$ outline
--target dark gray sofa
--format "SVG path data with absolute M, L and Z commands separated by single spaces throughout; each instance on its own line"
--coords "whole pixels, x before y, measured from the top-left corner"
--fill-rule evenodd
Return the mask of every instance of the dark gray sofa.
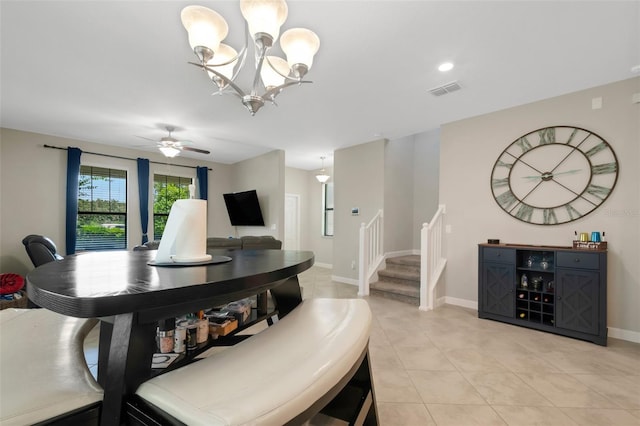
M 227 249 L 282 249 L 282 241 L 276 239 L 272 236 L 245 236 L 240 238 L 210 237 L 207 238 L 207 248 L 210 249 L 220 248 Z M 136 246 L 132 249 L 135 251 L 140 250 L 154 250 L 158 248 L 160 240 L 154 240 L 141 245 Z

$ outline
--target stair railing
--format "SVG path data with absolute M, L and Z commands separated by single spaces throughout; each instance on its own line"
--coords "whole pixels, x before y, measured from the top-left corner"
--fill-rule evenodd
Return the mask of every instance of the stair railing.
M 381 262 L 384 260 L 383 247 L 383 211 L 379 210 L 372 220 L 368 224 L 362 223 L 360 228 L 359 241 L 359 267 L 358 282 L 359 288 L 358 295 L 363 296 L 369 295 L 369 285 L 371 277 L 376 271 Z
M 445 257 L 443 241 L 444 216 L 446 212 L 445 205 L 440 205 L 430 222 L 424 223 L 421 232 L 421 253 L 420 300 L 419 309 L 424 311 L 433 310 L 435 301 L 435 289 L 439 279 L 443 272 L 447 261 Z

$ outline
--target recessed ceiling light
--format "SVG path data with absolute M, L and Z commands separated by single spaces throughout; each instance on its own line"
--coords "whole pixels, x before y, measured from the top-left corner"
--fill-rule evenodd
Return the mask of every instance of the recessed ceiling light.
M 439 71 L 444 72 L 450 71 L 454 66 L 454 64 L 450 62 L 444 62 L 446 63 L 442 63 L 438 68 Z

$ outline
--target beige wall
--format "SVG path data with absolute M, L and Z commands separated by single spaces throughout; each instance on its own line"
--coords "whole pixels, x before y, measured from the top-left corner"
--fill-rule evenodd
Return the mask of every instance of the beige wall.
M 400 252 L 413 249 L 413 231 L 412 227 L 413 221 L 414 197 L 414 173 L 413 161 L 415 144 L 413 135 L 402 138 L 388 141 L 385 146 L 384 159 L 384 253 Z
M 137 170 L 135 161 L 105 157 L 89 154 L 88 151 L 131 158 L 143 157 L 163 164 L 150 164 L 150 176 L 155 172 L 194 177 L 196 169 L 177 167 L 177 164 L 192 166 L 207 166 L 213 169 L 209 173 L 208 236 L 228 236 L 233 232 L 222 197 L 222 193 L 231 191 L 231 166 L 210 162 L 178 157 L 171 160 L 172 165 L 167 164 L 167 159 L 161 155 L 146 151 L 140 151 L 1 128 L 0 136 L 0 272 L 12 272 L 24 275 L 33 268 L 20 241 L 28 234 L 43 234 L 53 239 L 62 255 L 66 253 L 65 236 L 66 150 L 43 148 L 44 144 L 61 147 L 75 146 L 83 150 L 81 163 L 128 170 L 128 248 L 141 243 L 141 227 L 139 221 Z
M 439 202 L 440 145 L 440 130 L 436 129 L 428 132 L 414 135 L 415 144 L 413 160 L 414 164 L 413 223 L 413 248 L 417 250 L 420 248 L 420 232 L 424 223 L 429 223 L 437 210 Z
M 335 231 L 333 241 L 334 252 L 333 261 L 333 275 L 348 282 L 356 283 L 358 278 L 358 252 L 359 230 L 361 223 L 368 223 L 384 205 L 384 151 L 387 140 L 379 140 L 374 142 L 358 145 L 335 151 L 334 158 Z M 358 216 L 352 216 L 351 209 L 358 207 L 360 212 Z
M 640 333 L 640 259 L 639 251 L 640 231 L 640 174 L 640 104 L 632 104 L 632 94 L 640 92 L 640 77 L 448 124 L 442 127 L 440 175 L 440 202 L 447 207 L 446 223 L 452 227 L 452 233 L 447 235 L 446 295 L 450 298 L 477 303 L 477 244 L 492 238 L 498 238 L 503 242 L 568 246 L 575 232 L 606 231 L 609 244 L 608 259 L 608 323 L 611 335 L 622 337 L 627 332 Z M 492 167 L 498 156 L 512 141 L 530 131 L 553 125 L 571 125 L 591 130 L 607 140 L 619 158 L 620 170 L 616 188 L 603 205 L 589 215 L 571 223 L 554 226 L 530 225 L 517 220 L 504 213 L 493 199 L 489 183 Z M 603 109 L 591 109 L 592 101 L 596 97 L 602 97 Z M 635 334 L 634 338 L 639 340 L 640 334 Z
M 254 158 L 236 163 L 232 166 L 231 181 L 232 192 L 238 192 L 256 189 L 266 227 L 237 227 L 237 236 L 254 235 L 271 235 L 278 239 L 282 240 L 284 231 L 284 202 L 285 180 L 285 153 L 281 150 L 275 150 Z
M 421 225 L 430 220 L 438 207 L 440 131 L 436 130 L 396 139 L 376 141 L 337 151 L 335 155 L 336 215 L 336 233 L 333 246 L 334 260 L 334 277 L 342 281 L 356 283 L 358 270 L 351 269 L 352 261 L 358 262 L 358 246 L 359 230 L 362 223 L 368 223 L 381 207 L 384 212 L 384 253 L 391 256 L 419 250 Z M 360 216 L 351 216 L 351 207 L 360 207 Z

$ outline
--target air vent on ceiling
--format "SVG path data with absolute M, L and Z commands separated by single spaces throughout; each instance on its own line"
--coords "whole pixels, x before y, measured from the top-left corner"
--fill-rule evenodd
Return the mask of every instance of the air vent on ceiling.
M 435 96 L 441 96 L 461 89 L 461 87 L 457 81 L 454 81 L 441 86 L 430 89 L 429 90 L 430 93 Z

